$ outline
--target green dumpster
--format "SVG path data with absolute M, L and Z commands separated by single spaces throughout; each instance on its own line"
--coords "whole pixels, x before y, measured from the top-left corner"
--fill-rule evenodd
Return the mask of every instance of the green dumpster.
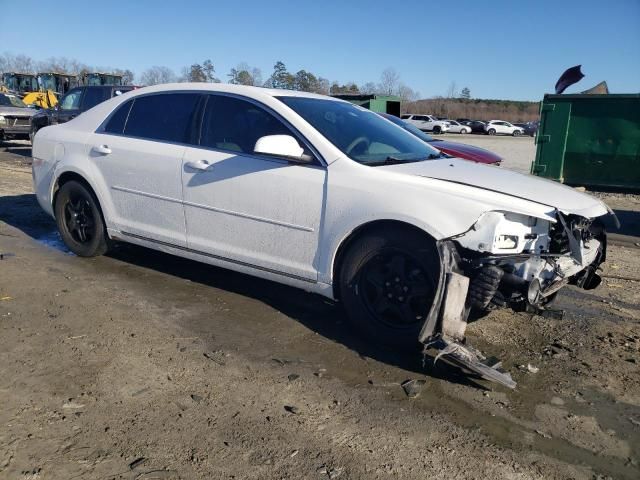
M 333 97 L 349 101 L 350 102 L 361 106 L 378 113 L 386 113 L 400 117 L 401 101 L 400 97 L 374 94 L 334 94 Z
M 537 146 L 536 157 L 530 173 L 572 185 L 576 185 L 640 189 L 640 94 L 617 94 L 595 95 L 584 94 L 554 95 L 550 94 L 545 96 L 541 106 L 541 121 L 536 140 Z

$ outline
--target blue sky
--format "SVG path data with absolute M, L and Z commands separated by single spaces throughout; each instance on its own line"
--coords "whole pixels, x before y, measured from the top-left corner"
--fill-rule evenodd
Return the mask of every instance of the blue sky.
M 183 66 L 211 58 L 219 77 L 225 79 L 229 69 L 241 62 L 260 68 L 266 80 L 276 60 L 283 60 L 290 71 L 305 69 L 334 81 L 377 82 L 383 69 L 394 66 L 404 83 L 419 91 L 424 98 L 445 94 L 452 80 L 460 88 L 468 86 L 473 97 L 536 100 L 551 91 L 559 75 L 568 67 L 581 63 L 586 77 L 566 93 L 584 90 L 605 79 L 613 93 L 640 93 L 640 0 L 611 0 L 605 3 L 596 0 L 486 1 L 475 0 L 413 1 L 287 1 L 273 0 L 213 1 L 209 0 L 102 2 L 63 0 L 63 10 L 53 9 L 50 1 L 0 0 L 0 52 L 23 53 L 39 59 L 55 56 L 72 57 L 90 65 L 128 68 L 137 73 L 153 65 L 165 65 L 179 72 Z

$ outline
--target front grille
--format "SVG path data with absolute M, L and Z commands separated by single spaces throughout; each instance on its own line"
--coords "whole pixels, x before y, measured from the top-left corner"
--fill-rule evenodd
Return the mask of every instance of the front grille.
M 30 124 L 30 117 L 5 115 L 5 119 L 6 119 L 9 126 L 29 126 Z

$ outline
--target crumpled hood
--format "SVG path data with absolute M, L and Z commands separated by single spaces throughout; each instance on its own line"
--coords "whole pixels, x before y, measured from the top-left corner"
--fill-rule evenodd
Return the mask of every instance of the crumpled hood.
M 566 214 L 577 214 L 591 219 L 609 213 L 609 209 L 600 199 L 553 181 L 496 167 L 466 161 L 458 159 L 441 159 L 443 160 L 426 161 L 377 167 L 398 173 L 426 177 L 461 184 L 495 192 L 501 194 L 519 198 L 555 208 Z
M 33 116 L 36 112 L 36 110 L 30 108 L 12 107 L 4 106 L 0 106 L 0 115 L 21 116 L 25 117 L 29 117 Z

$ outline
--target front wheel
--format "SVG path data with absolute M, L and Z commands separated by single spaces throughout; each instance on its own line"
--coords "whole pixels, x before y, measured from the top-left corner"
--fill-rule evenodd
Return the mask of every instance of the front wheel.
M 75 181 L 70 181 L 63 184 L 57 194 L 54 209 L 56 221 L 61 236 L 66 246 L 74 253 L 79 256 L 85 257 L 100 256 L 108 251 L 108 243 L 103 218 L 95 195 L 82 183 Z
M 518 130 L 514 130 L 513 134 L 511 134 L 515 137 L 517 137 L 521 135 L 521 132 Z
M 433 130 L 433 133 L 436 134 L 440 134 L 441 132 L 441 127 L 437 126 L 435 126 Z
M 374 341 L 395 347 L 410 347 L 418 344 L 418 335 L 434 301 L 439 271 L 439 260 L 434 242 L 425 235 L 415 231 L 398 229 L 393 231 L 380 230 L 370 233 L 355 243 L 347 252 L 340 270 L 339 285 L 342 302 L 352 324 L 362 333 Z

